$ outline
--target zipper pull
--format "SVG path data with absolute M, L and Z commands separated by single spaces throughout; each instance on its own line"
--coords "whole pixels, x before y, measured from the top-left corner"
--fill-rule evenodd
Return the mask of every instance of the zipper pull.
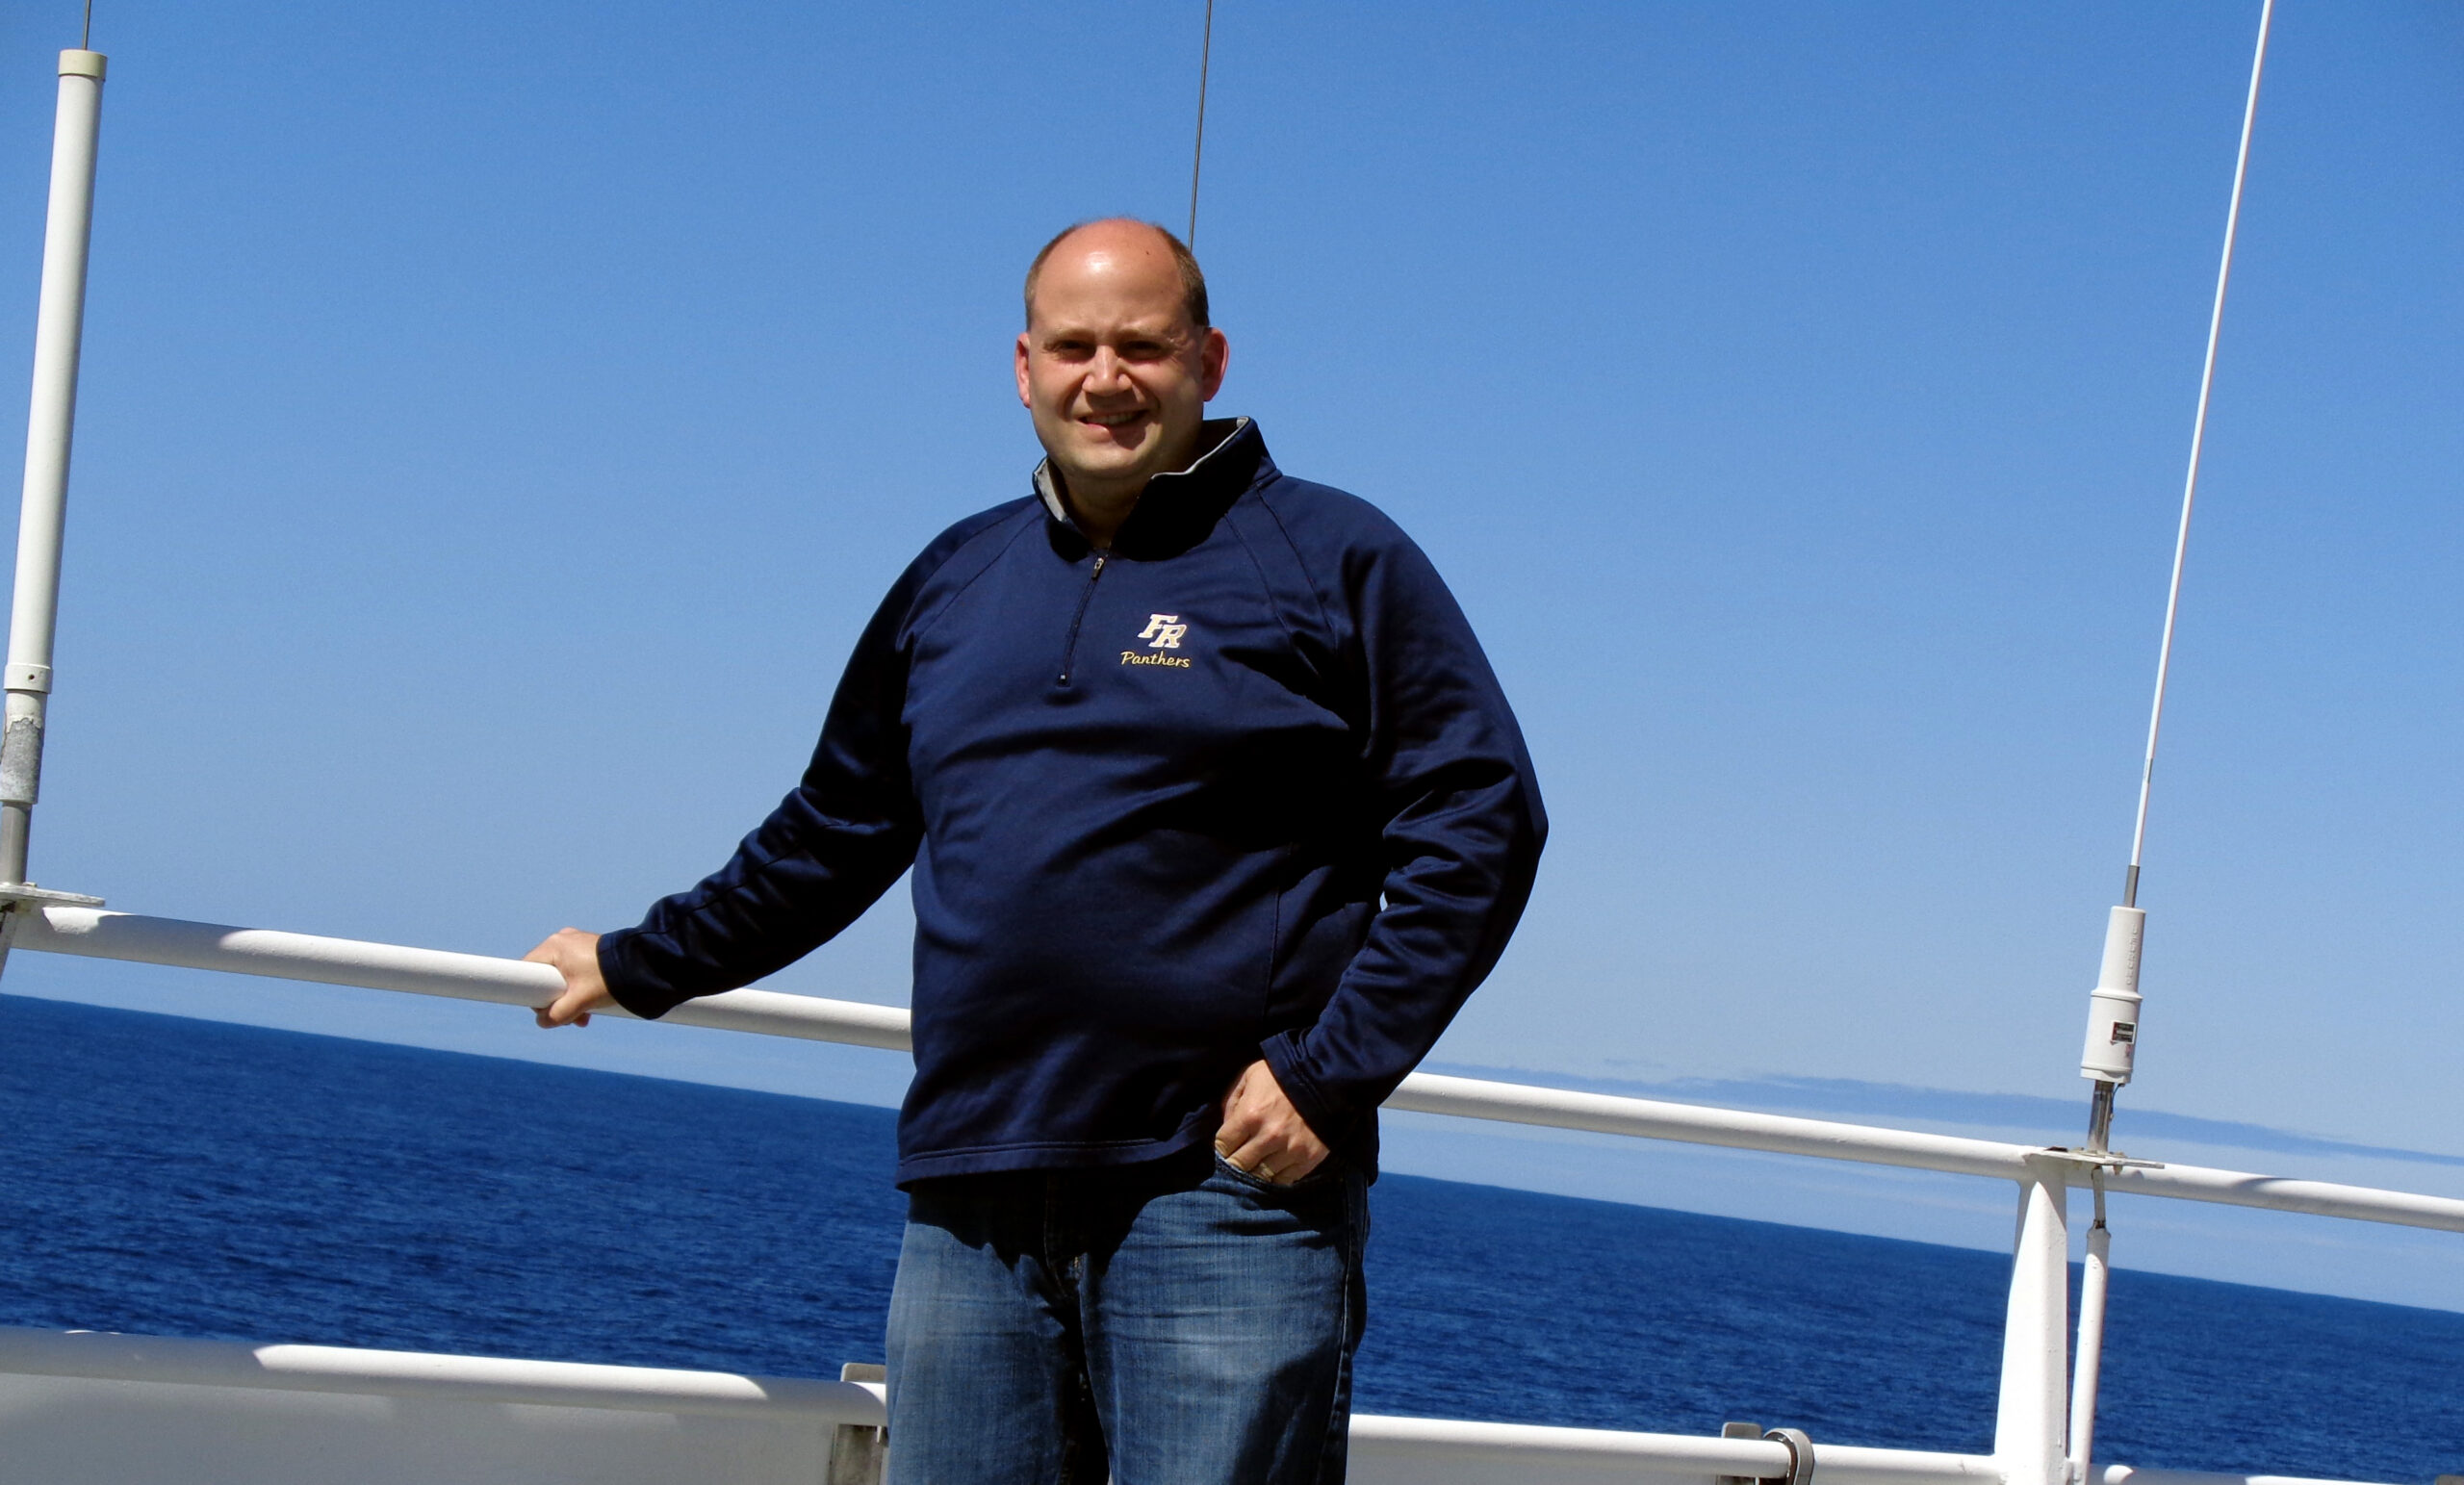
M 1077 609 L 1070 625 L 1062 666 L 1056 679 L 1057 684 L 1065 687 L 1069 684 L 1080 629 L 1096 584 L 1109 560 L 1109 550 L 1095 549 L 1089 582 L 1081 594 Z

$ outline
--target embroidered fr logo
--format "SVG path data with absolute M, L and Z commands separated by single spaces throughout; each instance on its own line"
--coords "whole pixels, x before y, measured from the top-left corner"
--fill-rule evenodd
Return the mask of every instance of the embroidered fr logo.
M 1178 622 L 1178 615 L 1151 614 L 1148 625 L 1138 634 L 1138 638 L 1150 641 L 1149 649 L 1178 649 L 1180 640 L 1188 631 L 1190 626 Z

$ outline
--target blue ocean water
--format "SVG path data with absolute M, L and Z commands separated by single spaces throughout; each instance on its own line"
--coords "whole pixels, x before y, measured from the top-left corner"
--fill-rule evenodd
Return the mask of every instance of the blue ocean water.
M 0 995 L 0 1323 L 828 1375 L 844 1360 L 876 1360 L 903 1208 L 890 1185 L 892 1115 L 886 1110 Z M 1371 1325 L 1357 1372 L 1362 1411 L 1702 1433 L 1730 1419 L 1807 1428 L 1816 1440 L 1982 1452 L 1989 1448 L 2006 1260 L 1975 1251 L 1392 1175 L 1374 1188 Z M 2410 1482 L 2464 1468 L 2464 1316 L 2119 1270 L 2113 1281 L 2099 1456 L 2136 1464 Z

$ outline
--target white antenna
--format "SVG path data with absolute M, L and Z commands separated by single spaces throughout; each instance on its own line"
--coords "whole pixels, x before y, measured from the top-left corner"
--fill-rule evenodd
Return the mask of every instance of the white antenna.
M 1201 69 L 1194 147 L 1191 199 L 1187 234 L 1183 243 L 1194 250 L 1196 233 L 1208 78 L 1211 62 L 1211 39 L 1214 0 L 1207 0 L 1202 41 Z
M 2263 0 L 2206 345 L 2170 577 L 2123 902 L 2111 909 L 2098 982 L 2092 992 L 2081 1074 L 2094 1081 L 2087 1152 L 2095 1212 L 2086 1242 L 2067 1444 L 2072 1479 L 2086 1479 L 2092 1472 L 2095 1405 L 2108 1282 L 2111 1236 L 2106 1217 L 2106 1171 L 2129 1163 L 2110 1154 L 2110 1135 L 2116 1092 L 2132 1078 L 2142 999 L 2138 989 L 2145 913 L 2136 906 L 2152 782 L 2176 627 L 2190 528 L 2197 487 L 2220 334 L 2274 0 Z
M 2081 1076 L 2096 1080 L 2095 1107 L 2092 1115 L 2091 1149 L 2105 1149 L 2115 1089 L 2130 1082 L 2138 1029 L 2138 980 L 2144 913 L 2136 906 L 2152 783 L 2178 615 L 2189 535 L 2197 488 L 2217 363 L 2221 322 L 2233 260 L 2260 86 L 2272 14 L 2273 0 L 2263 0 L 2206 346 L 2168 597 L 2146 747 L 2122 905 L 2111 910 L 2100 982 L 2092 996 L 2092 1013 Z
M 2273 0 L 2264 0 L 2260 28 L 2249 82 L 2204 359 L 2169 585 L 2149 729 L 2124 894 L 2124 905 L 2134 907 L 2144 843 L 2150 793 L 2177 618 L 2188 538 L 2198 480 L 2217 361 L 2221 321 L 2232 265 Z

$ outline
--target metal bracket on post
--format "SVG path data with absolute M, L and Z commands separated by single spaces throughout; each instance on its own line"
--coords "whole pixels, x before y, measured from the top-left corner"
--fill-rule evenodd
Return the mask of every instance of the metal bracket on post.
M 100 897 L 44 888 L 31 883 L 0 883 L 0 907 L 13 908 L 19 905 L 34 907 L 56 906 L 100 908 L 106 905 L 106 900 Z
M 1786 1485 L 1810 1485 L 1815 1468 L 1814 1445 L 1808 1434 L 1802 1430 L 1784 1427 L 1768 1430 L 1763 1437 L 1769 1441 L 1782 1443 L 1789 1449 L 1791 1464 Z
M 1723 1423 L 1720 1437 L 1727 1439 L 1761 1440 L 1765 1434 L 1760 1424 L 1753 1422 L 1730 1421 Z M 1762 1485 L 1758 1476 L 1719 1475 L 1714 1477 L 1715 1485 Z
M 2118 1171 L 2130 1168 L 2166 1169 L 2165 1163 L 2130 1158 L 2120 1152 L 2075 1149 L 2065 1147 L 2047 1147 L 2035 1152 L 2035 1157 L 2052 1160 L 2097 1169 Z
M 0 972 L 4 972 L 17 930 L 24 916 L 47 905 L 98 908 L 105 906 L 103 898 L 42 888 L 32 883 L 0 883 Z
M 882 1485 L 886 1468 L 887 1429 L 842 1423 L 834 1430 L 826 1475 L 827 1485 Z M 882 1364 L 847 1363 L 841 1367 L 841 1381 L 864 1383 L 886 1382 L 886 1367 Z

